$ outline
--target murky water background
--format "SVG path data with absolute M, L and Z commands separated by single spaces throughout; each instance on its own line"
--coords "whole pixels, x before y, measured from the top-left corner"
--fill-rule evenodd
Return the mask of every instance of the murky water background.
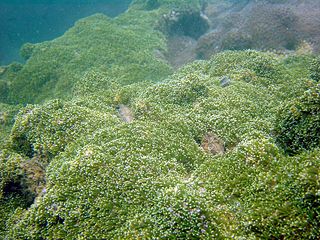
M 8 64 L 14 60 L 23 61 L 19 55 L 19 50 L 22 44 L 26 42 L 35 43 L 53 39 L 61 35 L 74 24 L 75 21 L 79 19 L 93 14 L 98 12 L 103 13 L 111 17 L 115 16 L 126 10 L 131 1 L 129 0 L 123 0 L 119 1 L 115 0 L 63 0 L 57 1 L 47 0 L 43 1 L 37 0 L 0 0 L 0 65 Z

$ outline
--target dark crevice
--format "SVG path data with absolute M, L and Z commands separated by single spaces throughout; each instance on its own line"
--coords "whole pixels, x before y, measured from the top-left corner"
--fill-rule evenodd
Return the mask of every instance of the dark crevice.
M 175 36 L 185 36 L 190 37 L 194 39 L 197 39 L 205 33 L 209 28 L 209 23 L 205 16 L 200 13 L 201 12 L 194 11 L 178 12 L 172 11 L 170 14 L 165 16 L 164 21 L 164 30 L 166 34 L 170 37 Z
M 30 191 L 24 182 L 22 178 L 17 181 L 11 181 L 7 183 L 4 187 L 3 191 L 4 193 L 4 197 L 12 195 L 17 195 L 21 197 L 24 201 L 26 207 L 28 207 L 32 205 L 36 196 L 32 191 Z
M 186 11 L 172 11 L 168 14 L 164 16 L 159 25 L 160 30 L 167 36 L 168 46 L 168 52 L 166 58 L 168 61 L 175 69 L 180 67 L 187 63 L 191 62 L 196 59 L 195 49 L 197 45 L 197 40 L 204 34 L 208 31 L 210 27 L 209 20 L 199 11 L 188 10 Z

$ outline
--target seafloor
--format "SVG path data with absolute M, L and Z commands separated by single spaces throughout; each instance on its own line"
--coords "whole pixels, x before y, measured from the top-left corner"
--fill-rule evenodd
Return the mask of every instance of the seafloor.
M 134 0 L 126 12 L 114 18 L 98 14 L 77 21 L 73 27 L 56 39 L 36 44 L 26 43 L 20 52 L 26 63 L 14 62 L 0 69 L 0 239 L 320 239 L 320 92 L 319 21 L 320 5 L 317 1 L 275 0 L 256 1 L 176 0 Z

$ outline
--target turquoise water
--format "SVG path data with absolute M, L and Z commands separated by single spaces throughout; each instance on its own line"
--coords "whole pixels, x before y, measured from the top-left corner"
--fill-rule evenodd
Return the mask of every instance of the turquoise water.
M 95 0 L 91 1 L 87 0 L 48 1 L 32 0 L 1 0 L 0 5 L 0 65 L 8 64 L 14 60 L 23 61 L 19 55 L 19 50 L 22 44 L 26 42 L 36 43 L 53 39 L 61 35 L 74 24 L 75 21 L 79 19 L 93 14 L 98 12 L 103 13 L 111 17 L 117 16 L 117 15 L 126 10 L 131 0 L 116 1 L 118 0 Z

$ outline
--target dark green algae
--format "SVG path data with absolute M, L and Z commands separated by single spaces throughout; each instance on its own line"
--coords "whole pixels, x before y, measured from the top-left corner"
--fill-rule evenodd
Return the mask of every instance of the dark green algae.
M 62 36 L 52 41 L 24 46 L 21 51 L 28 61 L 23 65 L 9 65 L 1 76 L 7 94 L 0 106 L 1 142 L 0 159 L 0 238 L 7 239 L 261 239 L 315 239 L 319 238 L 319 189 L 320 163 L 317 132 L 312 137 L 306 129 L 311 123 L 320 126 L 316 116 L 310 120 L 319 100 L 318 84 L 314 79 L 316 68 L 309 68 L 315 61 L 313 56 L 293 54 L 280 55 L 268 52 L 248 51 L 228 51 L 217 54 L 207 61 L 196 61 L 174 72 L 160 53 L 166 53 L 166 35 L 158 29 L 163 15 L 172 10 L 200 9 L 200 2 L 196 1 L 143 1 L 138 0 L 133 2 L 128 11 L 113 20 L 100 14 L 80 20 Z M 200 142 L 209 131 L 224 141 L 227 152 L 223 155 L 212 155 L 201 149 Z M 283 144 L 287 143 L 279 132 L 284 129 L 298 146 L 300 140 L 309 145 L 292 154 Z M 120 105 L 127 105 L 135 119 L 129 123 L 122 121 L 116 108 Z M 302 106 L 298 122 L 289 121 L 296 115 L 293 106 Z M 220 80 L 227 76 L 231 81 L 229 86 L 221 87 Z M 302 117 L 308 115 L 307 122 Z M 27 200 L 32 194 L 32 201 Z

